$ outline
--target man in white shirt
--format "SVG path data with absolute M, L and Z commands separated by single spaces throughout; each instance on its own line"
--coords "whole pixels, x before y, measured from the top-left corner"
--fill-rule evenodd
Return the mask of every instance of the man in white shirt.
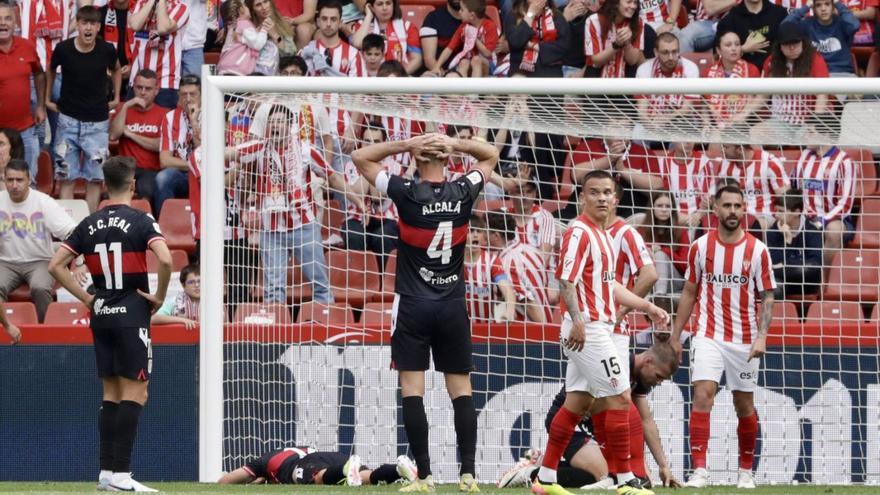
M 76 226 L 75 222 L 53 198 L 39 191 L 30 189 L 30 176 L 27 161 L 12 159 L 5 169 L 6 190 L 0 193 L 0 300 L 6 301 L 8 294 L 24 282 L 29 285 L 31 297 L 36 307 L 40 322 L 44 318 L 48 305 L 52 302 L 54 281 L 48 270 L 48 264 L 53 255 L 53 237 L 62 240 L 66 239 Z

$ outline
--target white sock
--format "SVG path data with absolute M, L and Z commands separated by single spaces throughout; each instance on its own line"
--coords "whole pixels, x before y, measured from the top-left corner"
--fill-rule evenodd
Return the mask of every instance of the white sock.
M 627 472 L 623 473 L 616 473 L 618 485 L 620 485 L 624 484 L 635 477 L 632 472 Z
M 99 473 L 99 478 L 98 476 L 99 481 L 103 479 L 111 479 L 113 474 L 112 471 L 108 470 L 101 470 Z
M 541 466 L 539 470 L 537 479 L 542 483 L 557 483 L 557 471 L 543 466 Z

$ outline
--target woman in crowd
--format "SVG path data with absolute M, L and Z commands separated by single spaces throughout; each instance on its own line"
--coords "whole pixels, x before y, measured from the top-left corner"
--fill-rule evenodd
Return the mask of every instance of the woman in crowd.
M 740 36 L 734 31 L 719 31 L 715 38 L 715 61 L 710 67 L 706 76 L 710 78 L 755 78 L 760 77 L 759 69 L 742 58 L 743 52 Z M 723 130 L 729 127 L 748 127 L 748 122 L 764 101 L 760 95 L 733 95 L 713 94 L 708 97 L 708 105 L 711 110 L 710 116 L 713 127 Z
M 367 0 L 363 21 L 354 24 L 354 32 L 351 38 L 351 44 L 358 49 L 362 48 L 364 38 L 369 34 L 380 34 L 386 39 L 386 60 L 396 60 L 403 64 L 407 73 L 411 75 L 417 72 L 421 68 L 423 59 L 419 34 L 419 27 L 402 18 L 402 12 L 398 0 Z
M 10 160 L 15 159 L 24 159 L 24 146 L 23 141 L 18 131 L 8 128 L 0 128 L 0 190 L 5 190 L 5 169 Z M 34 181 L 35 177 L 30 179 Z
M 584 50 L 586 58 L 586 75 L 596 75 L 609 78 L 626 77 L 626 66 L 637 66 L 645 61 L 644 49 L 646 28 L 640 17 L 638 0 L 607 0 L 600 8 L 597 14 L 588 18 L 585 25 L 585 37 Z
M 563 15 L 555 6 L 553 0 L 515 0 L 510 14 L 506 17 L 504 30 L 510 53 L 509 62 L 509 74 L 520 73 L 536 77 L 563 77 L 562 67 L 570 46 L 570 27 Z
M 260 51 L 255 72 L 264 75 L 273 75 L 277 73 L 280 56 L 296 55 L 297 51 L 294 39 L 295 34 L 293 29 L 281 16 L 272 0 L 246 0 L 247 7 L 252 17 L 252 23 L 256 26 L 263 26 L 264 21 L 271 20 L 265 25 L 268 29 L 268 41 Z
M 673 206 L 672 196 L 667 192 L 657 192 L 652 195 L 652 207 L 647 213 L 644 223 L 639 229 L 645 241 L 652 249 L 658 277 L 654 290 L 655 294 L 667 294 L 680 292 L 684 284 L 684 279 L 690 242 L 687 232 L 687 227 L 679 225 L 678 214 Z

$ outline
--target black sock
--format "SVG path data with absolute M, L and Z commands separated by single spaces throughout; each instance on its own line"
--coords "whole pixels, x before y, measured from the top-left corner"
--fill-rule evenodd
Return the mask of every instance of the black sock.
M 473 402 L 472 396 L 461 396 L 452 401 L 454 412 L 454 423 L 459 451 L 461 459 L 461 467 L 460 474 L 468 474 L 475 475 L 475 456 L 477 436 L 477 417 Z
M 324 473 L 323 478 L 323 485 L 336 485 L 345 478 L 345 474 L 343 471 L 344 465 L 338 465 L 334 466 L 328 467 Z
M 428 442 L 428 424 L 423 403 L 423 398 L 418 396 L 412 396 L 402 398 L 402 404 L 404 425 L 413 456 L 415 460 L 419 474 L 419 478 L 423 479 L 431 475 L 429 449 Z
M 397 471 L 396 465 L 390 464 L 383 464 L 371 472 L 370 477 L 370 485 L 376 485 L 382 482 L 389 484 L 393 483 L 401 478 Z
M 130 472 L 130 467 L 131 455 L 137 432 L 139 416 L 144 406 L 132 401 L 122 401 L 119 405 L 117 413 L 115 441 L 115 451 L 113 461 L 113 472 Z
M 119 404 L 111 401 L 103 401 L 99 414 L 99 460 L 100 470 L 113 471 L 113 466 L 116 424 Z
M 557 482 L 561 487 L 578 488 L 585 485 L 594 483 L 597 481 L 594 476 L 584 470 L 568 466 L 559 466 L 557 473 Z

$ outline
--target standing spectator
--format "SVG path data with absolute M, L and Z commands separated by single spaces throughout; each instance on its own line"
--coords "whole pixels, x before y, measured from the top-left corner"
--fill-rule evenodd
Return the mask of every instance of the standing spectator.
M 586 21 L 584 50 L 588 76 L 596 73 L 588 68 L 598 69 L 598 75 L 605 78 L 626 77 L 626 66 L 639 66 L 646 60 L 642 50 L 645 46 L 645 26 L 639 15 L 639 5 L 637 0 L 608 0 L 600 8 L 597 14 Z
M 423 60 L 418 28 L 407 20 L 403 19 L 399 0 L 367 0 L 364 19 L 357 24 L 351 39 L 351 44 L 357 48 L 361 48 L 365 36 L 370 33 L 383 35 L 386 40 L 386 60 L 398 60 L 406 69 L 407 74 L 412 75 L 418 72 L 422 65 Z
M 736 31 L 719 29 L 715 39 L 715 50 L 716 60 L 710 67 L 706 75 L 709 78 L 753 78 L 760 77 L 760 72 L 758 68 L 743 59 L 743 53 L 740 35 Z M 720 130 L 732 127 L 743 130 L 745 137 L 749 127 L 748 123 L 763 102 L 763 98 L 758 95 L 730 95 L 712 94 L 707 97 L 707 105 L 711 111 L 709 117 L 714 127 Z
M 743 58 L 748 62 L 761 68 L 768 55 L 768 50 L 776 40 L 779 26 L 787 16 L 786 8 L 773 4 L 770 0 L 744 0 L 728 12 L 728 14 L 718 23 L 717 32 L 735 31 L 739 36 L 740 40 L 745 40 L 742 46 Z
M 466 298 L 468 305 L 468 312 L 471 320 L 484 322 L 493 321 L 513 321 L 516 316 L 516 295 L 509 276 L 505 271 L 500 259 L 497 254 L 481 243 L 482 234 L 487 228 L 482 216 L 472 215 L 463 257 Z M 497 307 L 503 304 L 502 310 L 498 311 Z
M 186 266 L 180 271 L 179 278 L 183 291 L 179 293 L 173 298 L 166 300 L 156 313 L 151 316 L 151 325 L 176 324 L 183 324 L 187 330 L 192 330 L 199 325 L 200 285 L 200 272 L 198 264 L 191 264 Z
M 362 55 L 366 68 L 366 75 L 370 77 L 377 77 L 379 68 L 384 61 L 385 45 L 385 40 L 381 35 L 373 34 L 369 34 L 364 39 L 363 44 Z
M 108 145 L 109 111 L 118 105 L 122 78 L 115 48 L 110 43 L 98 39 L 101 17 L 100 11 L 94 6 L 83 6 L 76 13 L 77 36 L 59 43 L 53 51 L 47 85 L 52 86 L 56 71 L 60 67 L 62 79 L 61 96 L 57 105 L 47 98 L 46 106 L 59 114 L 57 133 L 52 139 L 56 158 L 55 177 L 61 182 L 60 195 L 61 199 L 73 199 L 75 180 L 86 179 L 86 199 L 90 212 L 96 211 L 99 203 L 103 181 L 102 163 L 109 155 Z M 107 82 L 107 73 L 112 74 L 114 99 L 108 104 L 110 97 Z
M 189 197 L 188 181 L 187 176 L 189 155 L 193 150 L 193 134 L 187 111 L 190 106 L 200 107 L 201 101 L 200 79 L 196 76 L 188 75 L 180 79 L 180 96 L 177 106 L 173 111 L 167 112 L 160 128 L 160 139 L 159 158 L 161 170 L 156 176 L 156 187 L 154 196 L 153 207 L 156 218 L 160 216 L 163 203 L 168 199 Z
M 221 5 L 222 16 L 226 30 L 226 36 L 216 70 L 219 75 L 230 75 L 247 76 L 253 73 L 256 67 L 260 51 L 268 41 L 268 33 L 271 23 L 271 19 L 264 20 L 259 28 L 255 27 L 251 18 L 251 14 L 243 0 L 228 0 Z
M 711 48 L 716 32 L 718 21 L 728 13 L 741 0 L 699 0 L 696 13 L 693 20 L 681 30 L 679 37 L 681 44 L 681 53 L 688 53 L 707 50 Z
M 845 3 L 852 13 L 860 22 L 860 27 L 854 37 L 854 45 L 863 46 L 873 44 L 874 36 L 874 26 L 877 15 L 879 2 L 876 0 L 847 0 Z
M 442 70 L 447 67 L 438 67 L 437 60 L 438 55 L 445 49 L 456 31 L 461 24 L 460 0 L 447 0 L 445 5 L 439 6 L 426 16 L 419 31 L 421 45 L 423 53 L 423 62 L 428 72 Z M 366 53 L 366 45 L 363 49 Z
M 6 167 L 5 172 L 6 191 L 0 192 L 0 216 L 14 221 L 3 222 L 0 228 L 0 300 L 7 301 L 9 293 L 23 283 L 27 283 L 30 288 L 30 295 L 39 316 L 39 321 L 43 321 L 48 305 L 52 302 L 55 281 L 48 271 L 49 260 L 53 257 L 53 237 L 65 240 L 75 228 L 76 224 L 59 204 L 51 197 L 30 187 L 29 168 L 23 160 L 12 159 Z
M 111 0 L 105 5 L 100 8 L 102 22 L 101 20 L 100 38 L 114 46 L 121 69 L 120 71 L 123 79 L 119 97 L 120 100 L 129 94 L 130 62 L 130 45 L 133 40 L 132 33 L 127 24 L 129 0 Z
M 807 33 L 817 51 L 825 60 L 830 76 L 855 76 L 855 69 L 851 52 L 854 36 L 860 27 L 859 21 L 850 11 L 844 3 L 831 0 L 814 0 L 812 6 L 800 8 L 789 14 L 785 21 L 800 24 L 802 29 Z M 806 17 L 811 12 L 812 16 Z
M 309 43 L 313 38 L 316 28 L 315 17 L 317 12 L 318 0 L 281 0 L 276 5 L 284 21 L 291 25 L 295 33 L 295 46 L 302 47 Z M 358 6 L 351 0 L 347 0 L 343 2 L 343 17 L 345 20 L 346 7 L 350 8 L 348 13 L 355 12 L 362 18 L 363 14 L 358 10 Z M 343 22 L 349 22 L 353 19 L 348 19 Z
M 46 80 L 44 71 L 34 45 L 25 38 L 14 36 L 15 26 L 15 8 L 8 4 L 0 2 L 0 67 L 4 67 L 0 74 L 0 106 L 3 110 L 0 114 L 0 127 L 15 129 L 20 133 L 24 146 L 25 159 L 30 167 L 30 178 L 35 179 L 37 175 L 37 162 L 40 146 L 37 136 L 36 128 L 46 120 Z M 31 99 L 31 77 L 36 93 L 36 105 L 32 112 L 30 103 Z
M 790 180 L 781 160 L 770 153 L 760 148 L 728 143 L 723 145 L 723 158 L 720 162 L 715 173 L 714 180 L 731 179 L 737 183 L 742 192 L 745 202 L 745 213 L 754 216 L 763 231 L 773 222 L 773 196 L 785 193 L 791 186 Z M 714 195 L 715 184 L 713 184 L 712 191 Z M 746 228 L 752 227 L 746 224 Z
M 657 281 L 654 287 L 654 292 L 658 295 L 679 293 L 684 285 L 684 276 L 687 265 L 687 257 L 690 241 L 686 229 L 681 227 L 678 213 L 673 205 L 672 196 L 667 192 L 657 192 L 652 195 L 652 207 L 648 212 L 644 223 L 639 229 L 640 233 L 652 251 L 657 273 Z
M 182 31 L 181 44 L 182 51 L 181 56 L 181 76 L 189 74 L 201 76 L 201 68 L 204 62 L 204 48 L 207 36 L 208 24 L 206 3 L 210 0 L 182 0 L 187 6 L 189 14 L 189 19 Z
M 486 0 L 462 0 L 461 11 L 462 23 L 456 31 L 448 45 L 441 54 L 436 65 L 440 66 L 433 71 L 439 76 L 448 59 L 452 58 L 447 67 L 461 73 L 466 77 L 485 77 L 492 74 L 495 64 L 495 52 L 498 42 L 498 28 L 492 20 L 486 17 Z M 453 57 L 454 51 L 458 53 Z
M 168 110 L 154 103 L 158 90 L 158 82 L 156 73 L 149 69 L 142 69 L 134 78 L 133 92 L 135 96 L 119 107 L 110 125 L 109 134 L 110 140 L 119 140 L 119 155 L 134 157 L 136 164 L 135 181 L 137 196 L 153 201 L 155 197 L 157 175 L 161 169 L 159 154 L 160 146 L 161 127 Z
M 510 51 L 510 75 L 521 73 L 534 77 L 562 77 L 562 67 L 570 46 L 570 28 L 561 11 L 556 8 L 553 0 L 516 0 L 510 13 L 505 19 L 504 31 Z
M 800 190 L 793 189 L 784 195 L 777 196 L 774 201 L 776 211 L 775 215 L 776 221 L 768 231 L 766 235 L 775 277 L 779 282 L 776 292 L 776 297 L 786 299 L 817 293 L 821 287 L 823 256 L 822 231 L 806 219 L 802 194 Z
M 697 150 L 693 142 L 680 142 L 673 145 L 671 154 L 661 159 L 660 164 L 661 175 L 664 181 L 664 187 L 671 193 L 675 203 L 674 208 L 682 225 L 692 230 L 699 226 L 708 213 L 710 187 L 715 165 L 708 155 L 701 150 Z M 656 205 L 651 211 L 656 211 Z M 658 201 L 655 195 L 654 202 Z
M 566 4 L 563 10 L 563 17 L 569 23 L 570 35 L 570 46 L 567 54 L 564 58 L 562 67 L 563 77 L 583 77 L 584 73 L 584 58 L 583 53 L 585 29 L 585 24 L 588 17 L 596 12 L 600 6 L 599 2 L 594 2 L 590 0 L 569 0 Z
M 5 128 L 0 128 L 0 191 L 6 190 L 5 181 L 5 168 L 12 159 L 24 160 L 24 144 L 19 133 L 13 129 Z
M 648 135 L 647 130 L 651 130 L 652 135 L 671 129 L 691 128 L 696 132 L 693 114 L 694 102 L 700 99 L 699 95 L 637 95 L 640 122 L 634 128 L 634 138 Z M 675 35 L 666 31 L 657 37 L 654 50 L 655 57 L 646 61 L 638 67 L 636 78 L 700 78 L 699 69 L 695 63 L 680 56 L 679 42 Z
M 133 41 L 131 45 L 132 58 L 130 84 L 134 83 L 133 78 L 143 67 L 157 72 L 160 89 L 155 102 L 168 109 L 174 109 L 177 105 L 181 73 L 182 43 L 183 31 L 189 19 L 190 12 L 183 0 L 136 0 L 128 16 L 128 27 L 132 30 Z

